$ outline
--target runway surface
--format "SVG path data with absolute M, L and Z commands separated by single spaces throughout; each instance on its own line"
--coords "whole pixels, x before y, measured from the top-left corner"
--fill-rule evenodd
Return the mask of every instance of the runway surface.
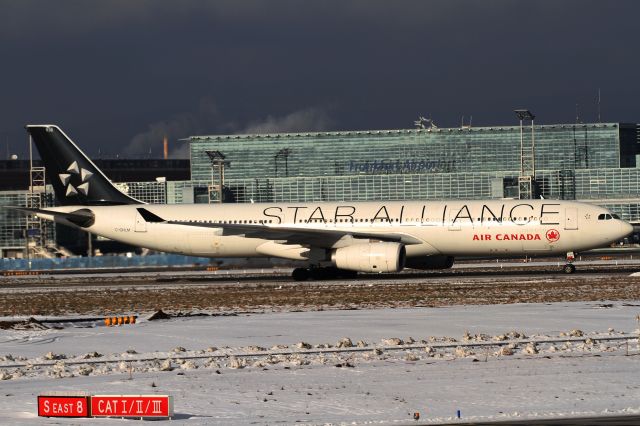
M 30 277 L 4 278 L 0 283 L 0 316 L 63 315 L 76 314 L 100 316 L 149 313 L 161 309 L 167 312 L 191 312 L 220 313 L 288 311 L 293 310 L 359 309 L 399 307 L 446 306 L 461 304 L 483 305 L 488 304 L 607 300 L 640 300 L 640 278 L 632 275 L 640 266 L 611 262 L 602 264 L 580 264 L 577 273 L 568 275 L 539 264 L 523 266 L 515 263 L 499 268 L 487 266 L 428 273 L 379 274 L 361 275 L 356 279 L 342 280 L 295 282 L 282 270 L 196 272 L 187 274 L 182 272 L 79 275 L 59 275 Z
M 538 419 L 498 421 L 482 422 L 466 422 L 462 421 L 443 424 L 444 425 L 469 426 L 492 426 L 515 425 L 548 426 L 560 425 L 561 426 L 636 426 L 640 424 L 640 416 L 634 415 L 629 415 L 619 416 L 584 417 L 562 418 Z

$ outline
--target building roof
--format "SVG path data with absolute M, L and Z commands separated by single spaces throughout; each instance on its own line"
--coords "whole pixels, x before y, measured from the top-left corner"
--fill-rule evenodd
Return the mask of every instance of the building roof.
M 376 135 L 426 134 L 435 133 L 468 132 L 497 131 L 516 131 L 521 128 L 518 126 L 499 126 L 477 127 L 463 126 L 465 127 L 445 128 L 405 129 L 367 130 L 339 131 L 273 133 L 255 134 L 201 135 L 196 135 L 180 140 L 194 142 L 214 140 L 246 139 L 263 138 L 276 138 L 327 137 L 334 137 Z M 535 125 L 535 129 L 563 129 L 576 127 L 579 128 L 605 128 L 610 127 L 615 128 L 625 123 L 577 123 L 575 124 L 565 124 Z

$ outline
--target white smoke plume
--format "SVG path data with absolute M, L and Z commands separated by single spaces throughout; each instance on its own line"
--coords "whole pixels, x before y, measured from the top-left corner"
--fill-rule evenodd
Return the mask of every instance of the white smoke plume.
M 250 134 L 278 133 L 306 131 L 321 131 L 330 129 L 335 123 L 324 110 L 314 107 L 296 111 L 282 117 L 276 117 L 269 115 L 265 119 L 251 123 L 239 133 Z
M 334 121 L 323 109 L 315 107 L 307 108 L 279 117 L 270 115 L 260 120 L 253 121 L 243 127 L 231 122 L 224 120 L 214 102 L 205 98 L 200 104 L 198 111 L 194 112 L 177 114 L 167 120 L 151 123 L 146 131 L 137 134 L 123 151 L 124 156 L 132 156 L 151 155 L 158 158 L 162 148 L 162 140 L 166 136 L 172 146 L 170 153 L 170 158 L 189 158 L 189 142 L 177 140 L 195 135 L 201 135 L 217 133 L 232 134 L 255 134 L 328 130 L 334 125 Z
M 147 155 L 150 151 L 152 156 L 157 157 L 162 148 L 162 140 L 166 136 L 172 146 L 171 158 L 189 158 L 188 142 L 177 140 L 196 134 L 204 133 L 211 129 L 222 127 L 219 112 L 214 102 L 208 99 L 204 99 L 200 103 L 198 111 L 179 113 L 168 119 L 149 124 L 147 130 L 136 135 L 123 150 L 123 156 L 134 156 Z

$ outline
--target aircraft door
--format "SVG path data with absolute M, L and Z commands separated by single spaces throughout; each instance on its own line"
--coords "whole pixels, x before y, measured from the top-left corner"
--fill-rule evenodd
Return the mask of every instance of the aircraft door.
M 564 229 L 567 230 L 577 230 L 578 228 L 578 219 L 577 208 L 566 208 L 565 211 L 565 220 Z
M 145 220 L 138 211 L 136 208 L 135 224 L 134 228 L 135 232 L 147 232 L 147 223 Z

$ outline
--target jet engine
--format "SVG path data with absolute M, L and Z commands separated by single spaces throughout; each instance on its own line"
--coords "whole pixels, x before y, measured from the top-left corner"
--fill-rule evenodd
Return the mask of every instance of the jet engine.
M 403 244 L 388 242 L 375 242 L 373 243 L 367 243 L 357 244 L 337 249 L 332 254 L 331 259 L 337 268 L 354 271 L 367 272 L 398 272 L 404 268 L 406 255 L 405 248 Z
M 434 256 L 414 257 L 408 257 L 406 260 L 405 267 L 413 269 L 424 270 L 447 269 L 452 267 L 454 263 L 454 258 L 450 256 L 438 255 L 432 255 Z

